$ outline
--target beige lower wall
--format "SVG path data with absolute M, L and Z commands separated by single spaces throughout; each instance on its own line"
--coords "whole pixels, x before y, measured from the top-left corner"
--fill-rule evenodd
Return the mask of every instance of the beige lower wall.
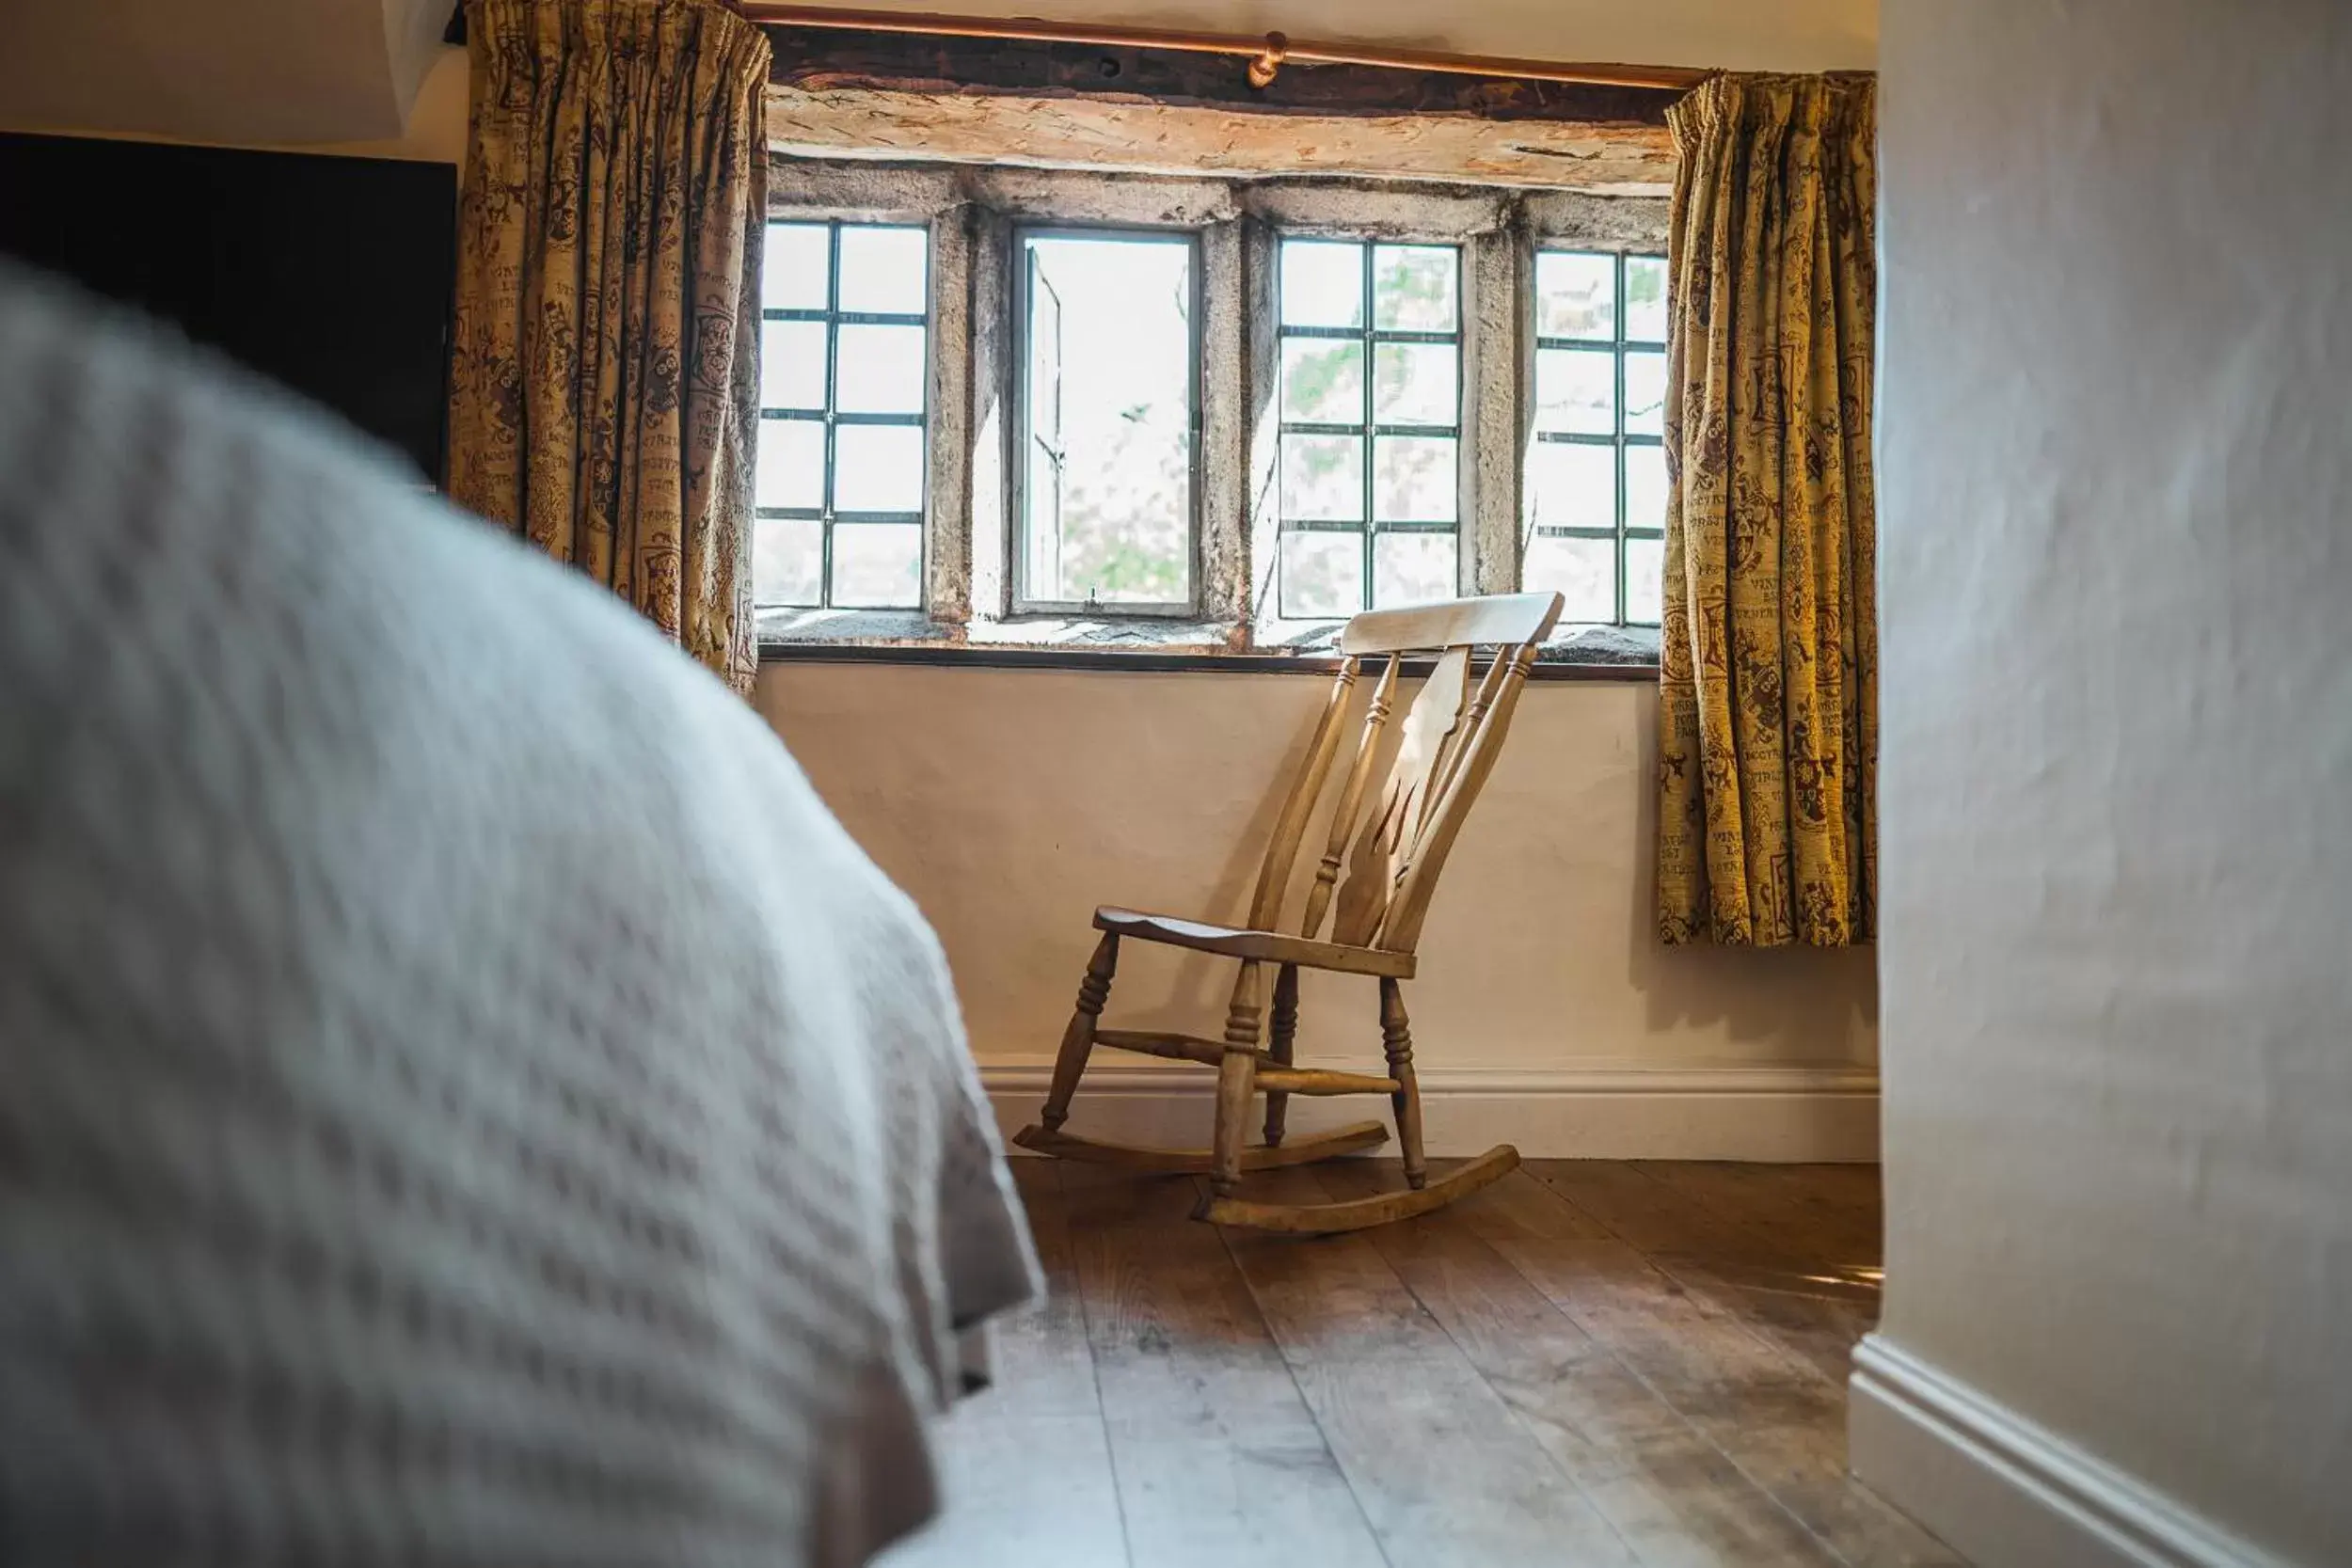
M 756 699 L 834 812 L 937 927 L 956 974 L 976 1051 L 986 1066 L 1038 1065 L 1054 1052 L 1093 939 L 1088 919 L 1098 902 L 1237 919 L 1246 905 L 1258 854 L 1327 689 L 1323 679 L 1283 674 L 1155 673 L 787 662 L 765 670 Z M 1770 1069 L 1866 1069 L 1876 1061 L 1876 994 L 1871 952 L 1666 950 L 1650 935 L 1655 686 L 1633 682 L 1541 683 L 1528 689 L 1509 744 L 1449 864 L 1422 942 L 1422 976 L 1408 986 L 1419 1061 L 1434 1083 L 1488 1071 L 1517 1085 L 1678 1071 L 1677 1086 L 1775 1084 Z M 1110 1012 L 1121 1023 L 1218 1032 L 1229 962 L 1128 943 Z M 1379 1039 L 1370 982 L 1311 974 L 1302 987 L 1301 1060 L 1376 1061 Z M 1652 1152 L 1735 1152 L 1696 1143 Z M 1739 1105 L 1709 1102 L 1713 1114 L 1739 1123 Z M 1783 1152 L 1843 1154 L 1800 1140 Z

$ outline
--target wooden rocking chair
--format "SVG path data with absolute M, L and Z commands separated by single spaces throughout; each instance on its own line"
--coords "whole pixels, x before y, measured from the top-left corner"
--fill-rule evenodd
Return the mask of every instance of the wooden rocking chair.
M 1445 858 L 1502 745 L 1529 667 L 1563 608 L 1558 594 L 1521 594 L 1364 613 L 1348 623 L 1339 642 L 1344 660 L 1262 863 L 1246 927 L 1232 927 L 1103 906 L 1091 923 L 1101 932 L 1063 1038 L 1040 1122 L 1016 1134 L 1015 1143 L 1040 1153 L 1141 1170 L 1208 1174 L 1212 1186 L 1194 1216 L 1216 1223 L 1309 1234 L 1349 1230 L 1432 1211 L 1502 1178 L 1518 1164 L 1517 1149 L 1502 1145 L 1430 1181 L 1422 1148 L 1421 1106 L 1401 982 L 1413 976 L 1422 919 Z M 1095 1045 L 1213 1066 L 1218 1069 L 1213 1147 L 1207 1150 L 1152 1148 L 1086 1138 L 1061 1130 Z M 1379 1146 L 1389 1134 L 1376 1120 L 1283 1143 L 1289 1095 L 1389 1095 L 1404 1159 L 1406 1191 L 1343 1202 L 1306 1205 L 1248 1201 L 1236 1195 L 1244 1172 L 1315 1162 Z M 1240 960 L 1222 1038 L 1099 1027 L 1122 937 L 1230 957 Z M 1377 978 L 1387 1071 L 1380 1076 L 1294 1067 L 1300 966 Z M 1298 844 L 1326 787 L 1363 657 L 1386 656 L 1385 667 L 1372 696 L 1295 936 L 1277 930 Z M 1399 726 L 1394 756 L 1372 811 L 1358 823 L 1394 699 L 1404 655 L 1435 652 L 1434 669 Z M 1263 1145 L 1246 1146 L 1246 1120 L 1256 1093 L 1266 1095 Z M 1263 978 L 1274 967 L 1270 1037 L 1261 1040 Z M 1473 646 L 1500 645 L 1471 694 Z

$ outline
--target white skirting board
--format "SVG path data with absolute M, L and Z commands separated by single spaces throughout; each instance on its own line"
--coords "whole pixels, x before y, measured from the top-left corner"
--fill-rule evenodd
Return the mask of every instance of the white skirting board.
M 1420 1071 L 1427 1152 L 1438 1158 L 1470 1156 L 1510 1142 L 1527 1158 L 1570 1158 L 1867 1162 L 1878 1153 L 1878 1079 L 1873 1069 L 1847 1065 L 1705 1067 L 1587 1066 L 1542 1070 L 1423 1068 Z M 1132 1066 L 1106 1052 L 1098 1053 L 1083 1082 L 1067 1128 L 1073 1132 L 1161 1146 L 1202 1148 L 1209 1142 L 1214 1076 L 1206 1068 Z M 1051 1059 L 982 1058 L 981 1078 L 1006 1135 L 1035 1120 L 1050 1082 Z M 1389 1103 L 1377 1096 L 1292 1096 L 1287 1126 L 1300 1132 L 1388 1117 Z M 1377 1070 L 1359 1062 L 1328 1065 Z M 1394 1156 L 1393 1142 L 1377 1152 Z
M 2291 1568 L 2285 1561 L 2246 1544 L 2058 1436 L 1938 1370 L 1874 1333 L 1857 1344 L 1850 1387 L 1850 1454 L 1855 1476 L 1981 1568 Z

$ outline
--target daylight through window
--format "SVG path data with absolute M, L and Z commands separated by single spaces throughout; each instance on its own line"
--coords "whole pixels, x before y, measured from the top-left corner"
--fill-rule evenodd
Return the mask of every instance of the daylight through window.
M 762 283 L 761 410 L 755 478 L 755 598 L 765 605 L 916 608 L 921 602 L 927 447 L 928 230 L 919 226 L 785 222 L 769 225 Z
M 1524 587 L 1563 592 L 1565 622 L 1654 624 L 1660 622 L 1666 480 L 1662 420 L 1665 387 L 1666 266 L 1663 257 L 1544 249 L 1535 257 L 1535 418 L 1525 484 Z
M 764 271 L 753 582 L 762 639 L 1308 647 L 1356 613 L 1522 588 L 1564 594 L 1564 658 L 1638 658 L 1660 621 L 1666 493 L 1667 201 L 1655 198 L 1327 178 L 1236 180 L 1079 169 L 786 159 L 772 166 Z
M 1461 382 L 1459 250 L 1452 245 L 1391 244 L 1290 237 L 1280 243 L 1278 283 L 1280 363 L 1279 612 L 1286 619 L 1339 618 L 1369 608 L 1450 598 L 1457 592 Z
M 1197 245 L 1190 233 L 1025 229 L 1019 236 L 1022 356 L 1019 484 L 1020 550 L 1018 609 L 1188 610 L 1192 609 L 1198 413 Z

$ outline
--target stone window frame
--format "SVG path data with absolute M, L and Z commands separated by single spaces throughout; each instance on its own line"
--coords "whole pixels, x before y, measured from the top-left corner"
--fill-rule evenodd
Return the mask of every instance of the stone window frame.
M 930 411 L 921 610 L 759 610 L 762 643 L 1280 649 L 1327 645 L 1334 622 L 1283 622 L 1276 616 L 1279 334 L 1274 330 L 1276 245 L 1285 233 L 1456 245 L 1463 251 L 1459 592 L 1510 592 L 1518 586 L 1525 446 L 1533 433 L 1534 254 L 1539 244 L 1604 251 L 1663 252 L 1669 215 L 1666 198 L 1460 183 L 1398 182 L 1333 176 L 1183 177 L 1101 170 L 774 157 L 768 196 L 771 219 L 924 224 L 930 234 Z M 1019 345 L 1012 341 L 1017 229 L 1044 222 L 1189 230 L 1199 236 L 1200 442 L 1192 614 L 1017 614 L 1013 595 L 1012 425 Z M 1580 656 L 1609 663 L 1655 662 L 1656 628 L 1603 627 L 1576 636 Z

